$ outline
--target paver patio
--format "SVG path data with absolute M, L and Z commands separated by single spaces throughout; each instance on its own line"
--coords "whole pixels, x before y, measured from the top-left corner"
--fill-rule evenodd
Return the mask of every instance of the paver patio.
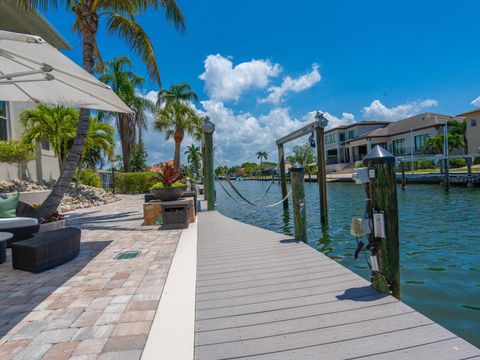
M 141 226 L 143 219 L 142 208 L 143 198 L 139 196 L 123 196 L 120 202 L 93 208 L 78 210 L 68 214 L 69 225 L 77 226 L 82 229 L 82 242 L 79 256 L 68 263 L 39 274 L 34 274 L 12 269 L 10 250 L 6 262 L 0 266 L 0 359 L 56 359 L 117 359 L 139 359 L 146 341 L 181 232 L 177 230 L 159 231 L 154 227 Z M 123 260 L 113 259 L 117 254 L 126 251 L 140 251 L 138 258 Z

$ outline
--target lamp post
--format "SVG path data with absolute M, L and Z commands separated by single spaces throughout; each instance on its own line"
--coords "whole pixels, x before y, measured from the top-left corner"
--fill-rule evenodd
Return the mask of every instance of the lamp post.
M 203 128 L 204 132 L 205 150 L 205 165 L 204 163 L 205 173 L 204 190 L 207 202 L 207 210 L 211 211 L 215 210 L 215 192 L 214 179 L 213 156 L 213 134 L 215 130 L 215 126 L 210 120 L 207 115 L 204 119 L 204 124 Z
M 326 171 L 325 151 L 324 130 L 328 123 L 328 119 L 325 118 L 324 114 L 317 111 L 315 115 L 315 118 L 317 122 L 317 126 L 315 128 L 316 132 L 317 152 L 317 180 L 319 188 L 320 212 L 320 216 L 321 224 L 325 224 L 328 223 L 328 196 L 327 192 Z

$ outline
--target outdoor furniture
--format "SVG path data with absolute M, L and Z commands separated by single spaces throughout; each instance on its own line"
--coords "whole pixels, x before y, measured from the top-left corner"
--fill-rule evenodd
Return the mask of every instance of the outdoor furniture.
M 35 235 L 33 238 L 12 244 L 12 260 L 13 268 L 16 269 L 37 273 L 65 263 L 76 257 L 79 253 L 81 236 L 81 230 L 77 228 L 68 227 L 63 229 L 51 231 Z
M 13 234 L 12 233 L 4 232 L 0 232 L 0 264 L 3 264 L 6 260 L 6 255 L 7 241 L 11 239 L 13 236 Z
M 188 214 L 188 210 L 191 205 L 190 201 L 184 200 L 177 200 L 175 201 L 161 202 L 162 210 L 162 217 L 163 223 L 161 227 L 162 230 L 179 229 L 183 229 L 188 228 L 189 223 Z
M 147 203 L 143 204 L 144 217 L 144 221 L 143 225 L 150 226 L 157 225 L 157 221 L 162 219 L 163 209 L 163 203 L 173 203 L 171 202 L 166 202 L 159 200 L 152 200 Z M 189 198 L 185 199 L 179 199 L 179 201 L 185 201 L 189 202 L 188 213 L 187 217 L 189 222 L 191 223 L 195 222 L 194 202 L 193 198 Z
M 38 212 L 34 208 L 27 204 L 19 201 L 17 206 L 16 213 L 17 217 L 13 218 L 0 218 L 0 232 L 8 232 L 13 234 L 13 237 L 7 241 L 7 247 L 10 247 L 12 243 L 24 240 L 32 237 L 32 235 L 38 231 L 39 227 L 38 217 Z

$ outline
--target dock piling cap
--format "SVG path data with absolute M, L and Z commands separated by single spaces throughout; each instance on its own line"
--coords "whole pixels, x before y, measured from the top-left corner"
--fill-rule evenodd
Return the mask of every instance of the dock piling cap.
M 363 164 L 367 166 L 370 164 L 381 163 L 395 163 L 395 159 L 394 155 L 382 147 L 378 145 L 376 145 L 363 159 Z
M 297 162 L 290 168 L 290 172 L 299 172 L 304 171 L 304 167 L 300 164 Z

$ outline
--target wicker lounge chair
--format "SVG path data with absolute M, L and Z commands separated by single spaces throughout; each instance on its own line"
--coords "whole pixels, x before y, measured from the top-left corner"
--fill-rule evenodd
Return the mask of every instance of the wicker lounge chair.
M 13 238 L 7 241 L 7 246 L 9 247 L 15 242 L 24 240 L 32 237 L 34 233 L 38 232 L 39 227 L 39 223 L 38 219 L 39 217 L 38 213 L 34 208 L 27 204 L 23 202 L 19 201 L 17 206 L 16 213 L 17 217 L 13 218 L 0 218 L 0 232 L 8 232 L 13 234 Z
M 67 227 L 68 228 L 41 233 L 34 236 L 30 239 L 18 242 L 12 244 L 12 260 L 13 268 L 16 269 L 37 273 L 65 263 L 76 257 L 79 253 L 81 236 L 81 230 L 77 228 Z

